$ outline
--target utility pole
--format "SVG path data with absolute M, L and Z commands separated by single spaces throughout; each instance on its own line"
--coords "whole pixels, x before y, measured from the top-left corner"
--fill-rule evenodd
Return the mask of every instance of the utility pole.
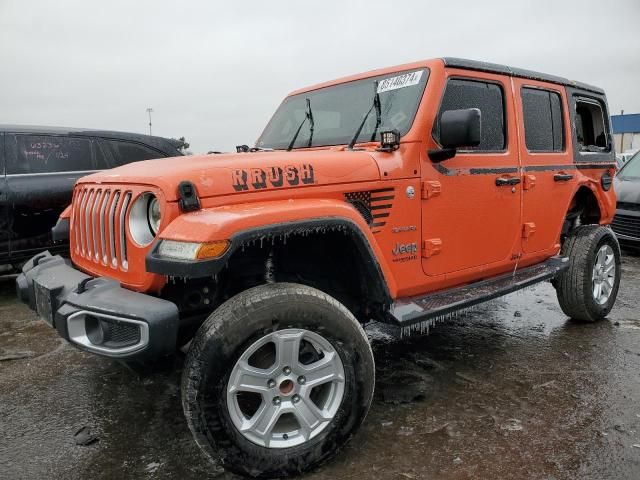
M 623 130 L 621 134 L 620 149 L 620 153 L 623 153 L 624 151 L 624 127 Z M 620 115 L 623 116 L 624 114 L 624 109 L 622 109 Z
M 152 123 L 151 114 L 153 111 L 153 109 L 151 108 L 147 108 L 146 110 L 148 114 L 149 118 L 149 135 L 152 135 Z

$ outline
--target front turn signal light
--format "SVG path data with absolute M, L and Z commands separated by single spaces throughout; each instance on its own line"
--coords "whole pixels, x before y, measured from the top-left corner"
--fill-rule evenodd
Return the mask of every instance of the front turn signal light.
M 226 240 L 211 242 L 186 242 L 171 240 L 161 240 L 157 250 L 157 254 L 162 257 L 171 258 L 179 260 L 200 260 L 216 258 L 224 254 L 230 248 L 230 241 Z
M 216 258 L 222 256 L 228 249 L 231 243 L 227 240 L 212 242 L 202 243 L 197 251 L 196 258 L 201 260 L 204 259 Z

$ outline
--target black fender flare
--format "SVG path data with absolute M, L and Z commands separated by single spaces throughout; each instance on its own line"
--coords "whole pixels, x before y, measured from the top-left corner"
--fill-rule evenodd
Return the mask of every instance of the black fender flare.
M 370 286 L 373 294 L 381 303 L 389 304 L 393 301 L 382 269 L 373 249 L 365 235 L 356 223 L 349 219 L 336 217 L 326 217 L 300 220 L 263 226 L 240 231 L 233 235 L 230 239 L 231 243 L 229 248 L 221 257 L 207 260 L 191 260 L 187 261 L 162 257 L 157 253 L 161 240 L 156 242 L 146 257 L 146 268 L 148 272 L 170 276 L 189 278 L 199 278 L 215 276 L 226 266 L 230 258 L 244 245 L 295 235 L 302 235 L 314 232 L 332 231 L 343 231 L 351 236 L 355 244 L 363 264 L 363 268 L 372 284 Z

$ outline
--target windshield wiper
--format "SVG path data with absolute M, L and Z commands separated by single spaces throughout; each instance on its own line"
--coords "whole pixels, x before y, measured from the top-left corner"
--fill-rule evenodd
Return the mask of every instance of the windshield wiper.
M 306 110 L 305 115 L 288 146 L 287 151 L 291 151 L 300 132 L 302 127 L 307 120 L 309 120 L 309 128 L 310 134 L 308 143 L 307 147 L 311 147 L 312 143 L 314 128 L 314 121 L 309 98 L 306 98 L 307 109 Z
M 374 141 L 378 129 L 381 123 L 381 106 L 380 97 L 378 91 L 378 81 L 374 81 L 374 95 L 371 107 L 366 113 L 355 134 L 349 143 L 346 149 L 352 150 L 372 110 L 376 109 L 376 124 L 373 132 L 370 141 Z

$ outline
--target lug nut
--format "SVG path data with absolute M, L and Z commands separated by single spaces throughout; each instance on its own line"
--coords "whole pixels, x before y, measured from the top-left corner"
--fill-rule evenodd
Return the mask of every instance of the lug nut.
M 268 380 L 267 384 L 269 388 L 273 388 L 277 385 L 276 384 L 275 380 L 271 379 L 269 380 Z
M 292 402 L 294 403 L 298 403 L 300 401 L 300 397 L 298 395 L 294 395 L 292 398 Z
M 283 371 L 285 375 L 289 375 L 291 372 L 291 368 L 289 366 L 285 366 L 283 369 Z
M 281 404 L 281 399 L 277 396 L 273 398 L 273 404 L 276 405 L 276 406 Z
M 300 385 L 304 385 L 306 382 L 306 378 L 304 376 L 300 376 L 299 378 L 298 376 L 298 382 Z
M 289 436 L 288 438 L 288 434 L 284 433 L 286 434 L 283 434 L 283 438 L 284 440 L 288 440 Z

